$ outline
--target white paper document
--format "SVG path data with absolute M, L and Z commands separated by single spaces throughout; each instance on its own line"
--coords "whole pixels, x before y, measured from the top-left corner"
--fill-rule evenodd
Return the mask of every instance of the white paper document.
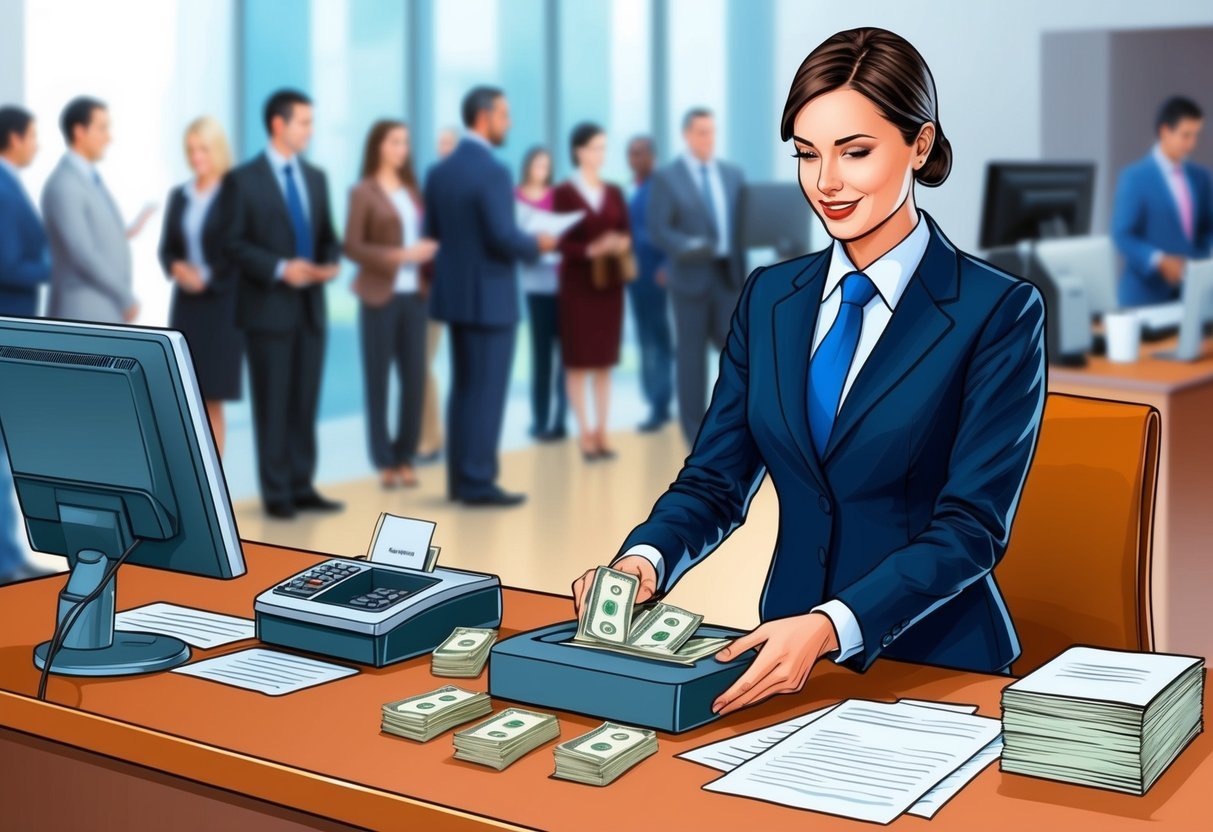
M 425 520 L 396 516 L 385 512 L 380 515 L 368 553 L 368 559 L 373 562 L 405 567 L 425 572 L 431 542 L 436 526 L 435 522 Z
M 1044 694 L 1075 699 L 1122 703 L 1144 708 L 1181 674 L 1201 659 L 1189 656 L 1119 651 L 1088 647 L 1072 647 L 1036 670 L 1009 686 L 1008 691 Z
M 804 726 L 818 719 L 838 706 L 833 705 L 803 714 L 783 722 L 693 749 L 676 756 L 722 771 L 727 772 L 758 755 Z M 930 790 L 908 810 L 909 814 L 930 818 L 983 769 L 999 757 L 1002 747 L 1001 735 Z M 975 713 L 978 706 L 908 699 L 899 699 L 898 703 L 968 714 Z
M 155 603 L 117 613 L 115 617 L 115 630 L 152 633 L 176 637 L 193 646 L 204 649 L 213 648 L 255 637 L 255 624 L 253 620 L 210 612 L 167 603 Z
M 878 823 L 889 823 L 1000 736 L 1000 720 L 911 704 L 849 700 L 839 704 L 717 780 L 703 786 L 705 790 L 731 794 Z
M 516 202 L 516 222 L 520 229 L 530 235 L 547 234 L 554 237 L 560 237 L 574 225 L 581 220 L 586 212 L 578 211 L 558 213 L 537 208 L 521 202 Z
M 176 668 L 173 672 L 197 677 L 274 696 L 282 695 L 356 674 L 356 669 L 262 648 L 251 648 Z

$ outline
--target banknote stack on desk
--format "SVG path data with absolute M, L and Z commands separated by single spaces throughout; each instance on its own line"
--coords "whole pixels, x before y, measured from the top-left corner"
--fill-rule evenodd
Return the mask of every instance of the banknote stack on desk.
M 1118 651 L 1075 646 L 1005 689 L 1002 698 L 1004 741 L 1002 770 L 1135 794 L 1144 794 L 1202 728 L 1203 661 L 1196 657 Z
M 510 708 L 472 727 L 454 734 L 455 758 L 503 770 L 518 759 L 559 735 L 559 722 L 553 715 L 516 708 Z
M 635 603 L 640 581 L 635 577 L 606 567 L 598 567 L 572 644 L 580 646 L 686 665 L 713 654 L 730 642 L 728 638 L 694 637 L 704 617 L 665 603 L 660 603 L 638 608 Z
M 425 742 L 453 727 L 491 712 L 491 704 L 488 694 L 481 692 L 472 692 L 453 686 L 445 686 L 437 690 L 388 703 L 382 706 L 382 719 L 381 728 L 383 732 L 421 742 Z
M 479 628 L 457 627 L 447 639 L 435 649 L 432 655 L 431 671 L 432 675 L 447 677 L 466 678 L 476 677 L 481 673 L 497 636 L 497 630 Z
M 658 745 L 655 731 L 607 722 L 589 733 L 560 744 L 554 749 L 555 767 L 554 777 L 592 785 L 605 786 L 644 759 L 656 753 Z

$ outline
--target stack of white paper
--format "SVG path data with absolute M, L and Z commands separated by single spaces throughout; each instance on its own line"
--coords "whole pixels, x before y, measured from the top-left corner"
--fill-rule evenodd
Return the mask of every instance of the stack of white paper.
M 1005 745 L 1002 770 L 1143 795 L 1184 748 L 1202 729 L 1203 659 L 1192 657 L 1074 647 L 1005 689 L 1002 698 Z
M 997 740 L 1001 728 L 998 720 L 905 702 L 889 703 L 849 700 L 835 706 L 703 788 L 707 790 L 738 795 L 873 822 L 888 823 L 907 810 Z M 922 812 L 928 816 L 935 810 L 927 806 Z

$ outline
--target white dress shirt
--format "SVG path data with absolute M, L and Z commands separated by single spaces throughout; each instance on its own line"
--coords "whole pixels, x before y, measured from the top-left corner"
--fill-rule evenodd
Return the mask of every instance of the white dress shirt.
M 202 238 L 207 215 L 218 191 L 218 186 L 214 186 L 204 193 L 198 191 L 196 181 L 192 181 L 185 186 L 186 205 L 182 218 L 182 229 L 186 244 L 186 260 L 196 267 L 205 285 L 211 281 L 211 272 L 204 255 Z
M 719 167 L 714 157 L 705 163 L 688 152 L 681 157 L 691 176 L 696 189 L 703 195 L 703 169 L 706 164 L 708 175 L 708 186 L 715 215 L 717 229 L 716 252 L 717 256 L 723 258 L 729 257 L 731 249 L 730 231 L 731 227 L 727 203 Z
M 601 213 L 605 195 L 605 186 L 601 181 L 597 186 L 592 186 L 586 182 L 579 170 L 571 179 L 572 184 L 585 201 L 595 213 Z
M 400 217 L 402 228 L 402 246 L 407 248 L 415 244 L 419 237 L 419 213 L 411 195 L 404 187 L 395 190 L 390 196 L 391 201 Z M 397 272 L 394 287 L 395 293 L 417 293 L 420 288 L 417 263 L 402 263 Z
M 902 241 L 863 270 L 878 291 L 864 309 L 859 341 L 840 398 L 840 409 L 855 380 L 884 331 L 925 252 L 930 239 L 928 228 L 919 214 L 915 227 Z M 815 328 L 812 349 L 814 354 L 837 317 L 841 301 L 841 282 L 846 275 L 857 270 L 847 254 L 842 241 L 834 240 Z M 834 660 L 840 663 L 863 649 L 862 633 L 853 612 L 840 600 L 832 599 L 812 608 L 809 612 L 821 612 L 830 618 L 838 637 L 839 651 Z M 660 585 L 664 575 L 662 554 L 652 545 L 642 544 L 631 548 L 621 556 L 640 555 L 654 564 Z

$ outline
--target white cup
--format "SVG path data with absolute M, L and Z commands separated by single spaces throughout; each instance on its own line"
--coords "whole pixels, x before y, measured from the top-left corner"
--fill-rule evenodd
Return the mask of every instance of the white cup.
M 1109 312 L 1104 315 L 1104 329 L 1107 348 L 1107 359 L 1112 362 L 1131 363 L 1138 360 L 1140 340 L 1140 320 L 1134 312 Z

